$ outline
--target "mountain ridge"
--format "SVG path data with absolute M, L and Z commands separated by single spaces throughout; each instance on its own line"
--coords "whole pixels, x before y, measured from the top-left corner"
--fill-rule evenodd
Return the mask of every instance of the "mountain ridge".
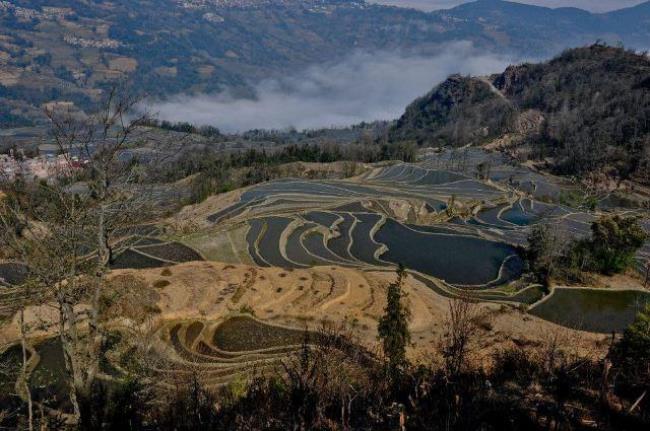
M 489 144 L 506 150 L 519 159 L 537 162 L 559 174 L 581 176 L 606 172 L 623 179 L 633 178 L 639 182 L 650 184 L 650 125 L 646 122 L 650 115 L 650 59 L 647 55 L 599 44 L 571 49 L 547 62 L 511 65 L 504 72 L 486 78 L 454 75 L 408 106 L 404 114 L 389 131 L 389 139 L 395 142 L 411 140 L 426 146 L 457 146 Z
M 42 118 L 42 105 L 55 101 L 67 101 L 82 109 L 93 105 L 113 83 L 128 79 L 143 93 L 160 98 L 179 93 L 211 93 L 229 89 L 237 96 L 252 97 L 251 83 L 323 62 L 340 61 L 356 50 L 375 51 L 397 51 L 415 55 L 433 55 L 450 42 L 466 39 L 482 50 L 521 57 L 545 58 L 567 47 L 592 43 L 599 39 L 623 43 L 634 48 L 645 48 L 650 37 L 650 5 L 617 14 L 579 13 L 492 0 L 465 4 L 450 10 L 427 12 L 371 4 L 355 0 L 266 0 L 263 5 L 247 0 L 116 0 L 110 3 L 93 0 L 17 0 L 0 2 L 0 127 L 18 127 Z M 504 8 L 518 13 L 503 13 Z

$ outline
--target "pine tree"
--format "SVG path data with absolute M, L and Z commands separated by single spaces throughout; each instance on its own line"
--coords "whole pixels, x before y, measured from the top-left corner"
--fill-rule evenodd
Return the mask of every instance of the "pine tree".
M 623 393 L 633 394 L 636 401 L 632 404 L 639 407 L 642 415 L 646 420 L 650 420 L 650 403 L 642 402 L 650 393 L 650 304 L 646 304 L 645 308 L 638 314 L 635 320 L 625 331 L 622 338 L 610 348 L 609 357 L 614 367 L 618 372 L 616 383 Z
M 392 385 L 396 385 L 399 381 L 403 368 L 407 364 L 406 353 L 406 348 L 411 340 L 408 324 L 410 316 L 410 311 L 407 305 L 403 303 L 405 295 L 402 291 L 402 287 L 403 281 L 406 275 L 404 268 L 401 264 L 397 272 L 397 280 L 389 285 L 387 289 L 387 303 L 384 311 L 384 315 L 380 318 L 378 326 L 378 333 L 382 343 L 383 350 L 386 360 L 386 370 L 387 376 Z

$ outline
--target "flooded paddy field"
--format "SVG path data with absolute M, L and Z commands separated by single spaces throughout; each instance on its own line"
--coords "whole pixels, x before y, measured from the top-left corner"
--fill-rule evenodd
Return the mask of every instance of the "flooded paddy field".
M 637 313 L 650 303 L 650 292 L 632 290 L 621 291 L 615 290 L 568 288 L 556 288 L 550 297 L 532 308 L 530 312 L 539 317 L 571 328 L 588 331 L 605 333 L 620 332 L 626 328 L 634 319 Z
M 499 278 L 499 272 L 506 258 L 517 255 L 515 249 L 505 244 L 459 235 L 421 233 L 410 229 L 392 220 L 388 220 L 375 236 L 377 241 L 388 246 L 388 250 L 380 259 L 396 264 L 401 263 L 407 267 L 443 280 L 452 284 L 469 285 L 480 285 L 487 284 Z
M 302 239 L 302 244 L 311 256 L 315 256 L 314 262 L 324 262 L 344 265 L 351 264 L 351 261 L 343 258 L 334 253 L 326 244 L 327 241 L 322 233 L 317 231 L 310 231 Z
M 6 262 L 4 263 L 0 262 L 0 288 L 4 285 L 18 285 L 25 281 L 28 274 L 28 270 L 26 266 L 20 263 L 14 262 Z
M 288 236 L 285 249 L 287 257 L 290 261 L 303 267 L 314 266 L 318 264 L 327 264 L 327 262 L 319 259 L 309 253 L 303 244 L 303 236 L 307 234 L 309 231 L 314 229 L 317 225 L 313 223 L 306 223 L 299 226 L 292 231 Z
M 282 235 L 292 221 L 291 219 L 282 217 L 269 217 L 261 219 L 266 227 L 261 236 L 255 239 L 257 243 L 257 249 L 260 256 L 263 260 L 272 266 L 287 268 L 292 268 L 298 266 L 284 258 L 281 251 L 280 244 Z
M 418 163 L 398 163 L 370 166 L 359 176 L 342 180 L 281 179 L 247 187 L 223 202 L 197 212 L 196 229 L 189 233 L 170 233 L 153 225 L 123 233 L 125 238 L 115 248 L 112 267 L 116 269 L 162 268 L 185 262 L 207 260 L 295 271 L 317 268 L 331 274 L 333 267 L 353 268 L 360 271 L 394 271 L 400 263 L 412 274 L 425 281 L 437 294 L 448 297 L 467 295 L 478 300 L 533 307 L 532 313 L 547 320 L 573 327 L 578 323 L 562 320 L 562 316 L 579 315 L 582 324 L 591 331 L 605 331 L 629 321 L 631 308 L 618 302 L 629 303 L 631 295 L 617 291 L 607 295 L 595 306 L 586 294 L 558 290 L 543 302 L 545 291 L 521 278 L 525 270 L 523 251 L 531 231 L 537 224 L 550 224 L 563 230 L 569 239 L 590 236 L 592 222 L 608 212 L 571 208 L 558 198 L 562 193 L 574 190 L 575 186 L 555 177 L 543 175 L 508 160 L 502 155 L 470 148 L 463 157 L 446 152 L 428 154 Z M 0 262 L 0 292 L 6 290 L 15 296 L 14 286 L 26 276 L 15 262 Z M 636 255 L 640 271 L 650 257 L 650 243 Z M 197 324 L 188 329 L 191 340 L 207 342 L 198 335 L 206 331 Z M 479 174 L 479 164 L 490 164 L 488 171 Z M 179 329 L 178 335 L 182 341 L 185 329 Z M 598 322 L 611 322 L 610 327 Z
M 110 264 L 112 269 L 137 269 L 161 267 L 171 265 L 178 263 L 204 260 L 202 256 L 195 250 L 188 246 L 178 242 L 166 242 L 160 239 L 149 237 L 137 237 L 125 243 L 125 247 L 115 250 L 114 255 Z
M 379 265 L 381 262 L 374 258 L 381 245 L 373 240 L 373 229 L 382 221 L 382 217 L 376 214 L 370 214 L 358 213 L 354 215 L 357 220 L 352 233 L 352 244 L 349 252 L 359 260 L 374 265 Z
M 349 250 L 352 240 L 350 233 L 356 218 L 351 214 L 338 214 L 342 221 L 335 227 L 339 235 L 328 242 L 328 248 L 336 255 L 340 258 L 346 260 L 354 260 Z
M 561 202 L 560 195 L 576 191 L 576 186 L 565 180 L 542 174 L 511 161 L 504 155 L 472 148 L 465 150 L 428 153 L 417 164 L 395 163 L 373 168 L 356 177 L 343 180 L 318 180 L 284 179 L 249 187 L 236 202 L 211 214 L 207 221 L 215 225 L 247 232 L 244 250 L 257 265 L 290 268 L 303 268 L 333 264 L 364 269 L 377 268 L 391 269 L 402 263 L 409 271 L 437 281 L 441 294 L 455 296 L 460 288 L 482 300 L 530 305 L 545 297 L 542 290 L 524 285 L 514 290 L 510 286 L 520 278 L 525 269 L 521 251 L 532 228 L 538 224 L 552 224 L 570 237 L 580 238 L 590 235 L 591 225 L 602 213 L 570 208 Z M 649 253 L 649 245 L 638 254 L 639 265 Z

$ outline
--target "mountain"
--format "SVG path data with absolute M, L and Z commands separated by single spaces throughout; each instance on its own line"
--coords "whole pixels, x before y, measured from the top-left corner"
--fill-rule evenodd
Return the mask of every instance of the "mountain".
M 0 127 L 24 125 L 39 117 L 43 104 L 53 101 L 66 101 L 82 108 L 89 106 L 113 83 L 128 77 L 139 90 L 156 97 L 179 93 L 213 92 L 227 87 L 240 96 L 250 96 L 250 83 L 320 63 L 340 60 L 355 50 L 433 54 L 449 41 L 470 40 L 479 48 L 495 52 L 538 58 L 550 56 L 567 47 L 592 43 L 597 39 L 624 43 L 631 48 L 645 48 L 650 38 L 650 2 L 634 8 L 605 14 L 593 14 L 575 9 L 552 9 L 494 0 L 483 0 L 432 13 L 370 4 L 355 0 L 117 0 L 110 2 L 95 0 L 2 0 L 0 7 Z
M 503 73 L 489 77 L 469 77 L 453 76 L 410 105 L 389 132 L 391 141 L 415 140 L 422 145 L 450 145 L 457 146 L 484 144 L 514 148 L 517 156 L 539 161 L 560 174 L 581 176 L 606 171 L 620 178 L 633 178 L 644 183 L 650 183 L 650 62 L 649 56 L 618 48 L 598 44 L 587 47 L 568 50 L 547 63 L 510 66 Z
M 407 107 L 405 113 L 390 130 L 390 137 L 392 141 L 414 140 L 420 144 L 442 145 L 440 146 L 476 144 L 501 136 L 513 123 L 517 113 L 511 102 L 496 91 L 489 79 L 453 75 L 430 92 Z

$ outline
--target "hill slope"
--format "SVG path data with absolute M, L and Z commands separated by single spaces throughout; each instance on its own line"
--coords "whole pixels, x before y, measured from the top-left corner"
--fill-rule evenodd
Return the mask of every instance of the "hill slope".
M 403 52 L 433 53 L 448 41 L 469 40 L 481 49 L 537 57 L 551 55 L 566 47 L 591 43 L 598 39 L 623 42 L 630 47 L 643 47 L 650 38 L 650 3 L 633 9 L 606 14 L 594 14 L 574 9 L 549 9 L 494 0 L 484 0 L 433 13 L 368 4 L 354 0 L 117 0 L 110 2 L 92 0 L 0 0 L 0 118 L 0 128 L 21 125 L 38 116 L 43 103 L 55 100 L 69 100 L 82 107 L 89 105 L 112 82 L 130 76 L 138 88 L 155 97 L 182 92 L 211 92 L 227 87 L 239 89 L 241 96 L 249 92 L 249 83 L 317 63 L 336 61 L 356 50 L 399 50 Z
M 547 63 L 511 66 L 504 73 L 487 78 L 453 76 L 410 106 L 389 133 L 393 141 L 414 140 L 423 145 L 452 145 L 457 146 L 486 143 L 496 138 L 508 137 L 508 143 L 524 145 L 528 158 L 546 160 L 557 173 L 572 175 L 580 175 L 600 170 L 613 170 L 622 178 L 633 177 L 644 182 L 649 181 L 650 152 L 650 59 L 645 55 L 602 45 L 594 45 L 589 47 L 569 50 Z

